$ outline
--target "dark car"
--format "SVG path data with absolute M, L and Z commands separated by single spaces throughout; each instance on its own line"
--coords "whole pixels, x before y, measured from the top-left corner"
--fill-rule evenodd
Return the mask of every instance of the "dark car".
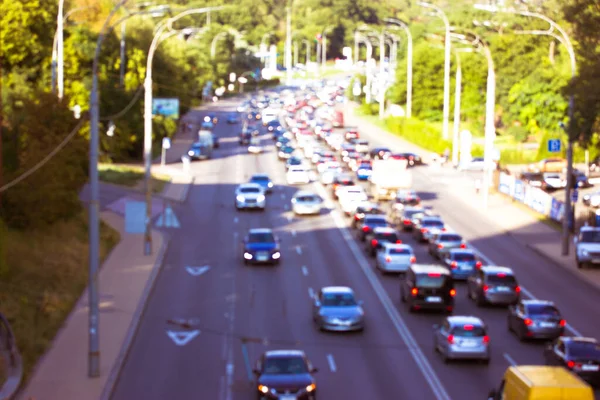
M 291 139 L 287 137 L 283 136 L 279 136 L 276 140 L 276 147 L 281 147 L 291 142 Z
M 316 400 L 316 383 L 313 374 L 317 372 L 317 368 L 314 368 L 303 351 L 297 350 L 272 350 L 264 353 L 257 362 L 253 371 L 256 377 L 256 395 L 258 399 L 280 399 L 285 398 L 305 400 Z
M 535 172 L 524 172 L 519 175 L 519 179 L 528 184 L 531 186 L 545 189 L 544 187 L 545 183 L 543 173 Z
M 279 240 L 273 233 L 271 229 L 263 228 L 261 229 L 250 229 L 243 241 L 243 258 L 245 264 L 254 263 L 264 263 L 279 264 L 281 257 L 279 242 Z
M 300 158 L 296 156 L 293 156 L 286 160 L 286 165 L 285 163 L 286 170 L 293 166 L 299 166 L 303 164 L 303 160 Z
M 292 157 L 294 152 L 296 149 L 293 147 L 288 145 L 284 145 L 279 149 L 278 154 L 278 158 L 281 160 L 286 160 Z
M 396 230 L 390 227 L 375 227 L 373 231 L 367 234 L 365 238 L 365 249 L 371 257 L 375 257 L 377 250 L 382 248 L 384 242 L 392 243 L 397 244 L 401 244 L 402 242 Z
M 583 171 L 582 171 L 575 169 L 573 172 L 573 180 L 575 187 L 582 188 L 588 188 L 593 186 L 590 182 L 588 178 Z
M 218 123 L 218 118 L 215 113 L 211 113 L 207 115 L 207 116 L 211 122 L 215 125 Z
M 421 200 L 419 196 L 416 191 L 412 190 L 400 190 L 396 193 L 395 202 L 397 204 L 401 204 L 407 206 L 415 206 L 420 204 Z
M 482 306 L 486 304 L 505 305 L 517 304 L 520 299 L 520 294 L 521 290 L 512 269 L 506 267 L 492 266 L 483 266 L 468 278 L 468 297 L 475 301 L 478 306 Z
M 415 239 L 420 242 L 426 242 L 431 238 L 434 233 L 440 232 L 446 230 L 445 225 L 443 221 L 440 217 L 434 216 L 425 216 L 421 218 L 413 228 L 413 235 Z
M 246 128 L 243 128 L 239 135 L 239 139 L 238 140 L 240 145 L 248 145 L 252 136 L 252 128 L 248 127 L 244 127 Z
M 435 265 L 427 265 L 415 264 L 410 266 L 400 284 L 400 297 L 403 303 L 407 303 L 410 313 L 422 309 L 432 309 L 451 313 L 454 308 L 454 304 L 456 293 L 452 277 L 447 269 L 441 266 Z
M 393 208 L 390 214 L 390 219 L 391 223 L 399 227 L 405 231 L 409 231 L 413 229 L 412 221 L 412 217 L 417 214 L 421 214 L 426 211 L 423 207 L 418 207 L 406 206 L 399 209 L 397 208 Z
M 418 155 L 414 153 L 410 152 L 405 152 L 401 153 L 397 153 L 396 155 L 404 158 L 408 160 L 408 165 L 410 166 L 414 166 L 423 165 L 423 161 L 422 158 Z
M 358 206 L 352 218 L 351 225 L 353 229 L 362 224 L 362 222 L 366 215 L 385 215 L 384 210 L 380 208 L 380 206 L 375 203 L 369 203 L 371 204 L 366 204 Z
M 587 382 L 597 387 L 600 385 L 600 344 L 595 338 L 573 337 L 560 337 L 552 343 L 548 345 L 544 351 L 544 357 L 546 365 L 562 366 L 574 373 Z
M 278 135 L 277 136 L 276 132 L 281 132 L 283 129 L 279 120 L 272 120 L 266 124 L 267 131 L 271 133 L 273 133 L 273 137 L 275 140 Z
M 521 341 L 528 339 L 555 339 L 563 335 L 565 330 L 566 322 L 557 308 L 552 301 L 530 300 L 522 300 L 515 305 L 509 307 L 509 314 L 507 320 L 507 326 L 510 331 L 514 332 Z
M 372 232 L 374 228 L 381 227 L 389 227 L 389 224 L 386 219 L 385 215 L 373 215 L 367 214 L 363 219 L 360 225 L 359 236 L 360 241 L 364 241 L 367 235 Z
M 261 115 L 260 112 L 256 111 L 250 111 L 252 112 L 248 113 L 247 118 L 250 121 L 257 121 L 261 119 Z
M 201 142 L 194 142 L 190 147 L 187 153 L 191 160 L 200 160 L 210 158 L 211 152 L 210 146 L 205 143 Z
M 389 148 L 385 147 L 378 147 L 371 149 L 369 153 L 369 157 L 372 159 L 384 159 L 388 157 L 388 156 L 392 154 L 392 152 Z

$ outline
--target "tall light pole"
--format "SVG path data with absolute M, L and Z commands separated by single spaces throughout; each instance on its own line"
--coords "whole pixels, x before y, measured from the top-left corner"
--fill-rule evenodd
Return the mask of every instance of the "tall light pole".
M 211 43 L 210 51 L 210 55 L 211 59 L 214 59 L 216 55 L 216 47 L 218 40 L 227 36 L 228 33 L 226 32 L 220 32 L 214 37 Z
M 385 29 L 382 29 L 379 39 L 380 66 L 379 71 L 379 90 L 378 94 L 379 100 L 379 118 L 383 120 L 385 113 L 385 81 L 384 77 L 385 73 L 384 65 L 385 55 Z
M 124 21 L 121 25 L 120 49 L 120 84 L 122 88 L 124 86 L 125 68 L 125 60 L 126 50 L 125 46 L 126 32 L 126 22 Z
M 492 6 L 476 4 L 475 7 L 480 10 L 496 13 L 500 12 L 520 15 L 539 19 L 544 21 L 550 25 L 550 29 L 543 31 L 534 30 L 517 32 L 522 34 L 545 35 L 551 36 L 559 40 L 566 48 L 570 58 L 571 76 L 571 84 L 574 80 L 577 73 L 577 69 L 575 53 L 573 45 L 569 36 L 564 29 L 551 19 L 542 14 L 525 10 L 519 10 L 512 8 L 501 8 Z M 574 186 L 573 177 L 573 160 L 574 130 L 575 128 L 574 121 L 575 104 L 573 92 L 569 97 L 569 104 L 568 113 L 569 121 L 567 131 L 568 140 L 567 153 L 567 186 L 565 189 L 565 210 L 562 225 L 562 255 L 565 256 L 569 254 L 570 240 L 570 231 L 569 222 L 572 216 L 572 205 L 571 192 Z M 559 31 L 558 35 L 554 33 L 554 30 Z M 573 215 L 573 225 L 575 223 Z
M 326 68 L 327 56 L 327 32 L 333 28 L 332 26 L 328 26 L 323 30 L 322 35 L 322 42 L 323 40 L 322 49 L 322 64 L 324 69 Z
M 57 71 L 58 91 L 57 93 L 59 100 L 62 100 L 64 93 L 64 26 L 63 28 L 64 18 L 63 14 L 64 6 L 64 0 L 59 0 L 57 22 Z
M 396 18 L 389 18 L 385 20 L 385 21 L 391 24 L 394 24 L 402 28 L 405 32 L 407 36 L 407 91 L 406 110 L 406 114 L 407 118 L 411 118 L 412 114 L 412 103 L 413 69 L 413 40 L 411 32 L 408 24 L 401 20 Z
M 461 107 L 462 85 L 462 72 L 460 54 L 462 52 L 473 52 L 473 48 L 456 48 L 455 51 L 456 65 L 457 63 L 455 81 L 455 102 L 453 124 L 452 156 L 452 163 L 454 166 L 458 165 L 459 151 L 459 140 L 461 116 Z
M 293 42 L 293 50 L 294 54 L 293 59 L 293 63 L 294 67 L 297 67 L 298 63 L 298 59 L 299 51 L 298 46 L 298 42 L 297 40 Z
M 310 51 L 311 45 L 309 40 L 303 39 L 302 41 L 306 46 L 306 63 L 305 67 L 306 69 L 308 68 L 308 64 L 310 61 Z
M 291 85 L 292 73 L 292 57 L 291 52 L 292 42 L 291 44 L 292 36 L 292 0 L 288 0 L 288 4 L 286 10 L 286 37 L 285 54 L 286 76 L 286 83 L 288 86 Z
M 266 53 L 267 49 L 266 44 L 265 44 L 268 37 L 272 34 L 270 33 L 266 33 L 262 36 L 260 46 L 261 56 L 261 60 L 264 65 L 265 68 L 266 66 L 266 58 L 262 53 L 264 50 Z
M 450 25 L 447 16 L 441 8 L 426 2 L 418 2 L 417 4 L 422 7 L 434 10 L 434 15 L 435 15 L 441 18 L 445 26 L 445 37 L 444 48 L 445 52 L 444 71 L 444 93 L 443 116 L 443 123 L 442 136 L 444 140 L 447 140 L 449 136 L 449 125 L 450 103 L 450 62 L 451 56 Z

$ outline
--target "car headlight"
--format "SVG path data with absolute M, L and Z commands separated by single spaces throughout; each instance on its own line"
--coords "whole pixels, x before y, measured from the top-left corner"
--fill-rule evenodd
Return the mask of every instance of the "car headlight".
M 269 188 L 272 188 L 273 187 L 273 183 L 271 182 L 269 182 L 268 185 Z
M 261 202 L 265 200 L 265 196 L 263 195 L 261 195 L 257 197 L 257 202 Z
M 268 393 L 269 389 L 267 386 L 263 385 L 258 385 L 258 389 L 261 393 L 265 394 Z
M 313 382 L 313 384 L 307 385 L 305 389 L 309 393 L 314 391 L 315 389 L 316 391 L 316 386 Z
M 240 202 L 244 202 L 245 200 L 245 198 L 243 196 L 239 195 L 236 198 L 236 200 Z
M 251 260 L 253 258 L 252 254 L 251 254 L 247 252 L 244 253 L 244 258 L 247 260 Z
M 195 154 L 194 151 L 190 151 L 192 150 L 188 151 L 188 155 L 191 156 L 193 156 Z
M 296 200 L 298 199 L 295 198 L 291 199 L 292 204 L 293 203 L 296 203 L 298 201 Z
M 582 255 L 587 256 L 589 255 L 588 251 L 586 249 L 582 249 L 581 251 Z
M 279 259 L 281 255 L 280 252 L 276 252 L 272 254 L 272 258 L 275 260 Z

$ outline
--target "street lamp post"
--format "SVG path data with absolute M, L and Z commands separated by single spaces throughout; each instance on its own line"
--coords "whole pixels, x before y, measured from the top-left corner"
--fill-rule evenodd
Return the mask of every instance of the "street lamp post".
M 455 50 L 455 55 L 457 67 L 456 66 L 455 87 L 455 102 L 453 124 L 452 156 L 452 163 L 455 167 L 458 165 L 459 149 L 459 135 L 460 129 L 461 107 L 462 83 L 462 72 L 460 54 L 462 52 L 472 52 L 473 48 L 459 48 Z
M 291 84 L 292 72 L 292 60 L 291 51 L 292 43 L 291 45 L 292 35 L 292 0 L 288 0 L 288 5 L 286 9 L 286 35 L 285 56 L 286 78 L 286 83 L 288 86 Z
M 406 110 L 406 114 L 407 118 L 411 118 L 412 114 L 412 97 L 413 75 L 413 40 L 411 32 L 409 26 L 403 21 L 396 18 L 387 18 L 386 22 L 400 26 L 405 32 L 407 36 L 407 91 Z
M 293 63 L 294 67 L 297 67 L 298 63 L 298 59 L 299 51 L 298 46 L 298 42 L 297 40 L 293 42 L 293 50 L 294 54 Z
M 447 140 L 449 135 L 449 128 L 450 90 L 450 60 L 451 56 L 450 25 L 447 17 L 441 8 L 426 2 L 418 2 L 418 5 L 427 8 L 435 10 L 435 15 L 441 18 L 445 26 L 445 37 L 444 48 L 445 52 L 444 71 L 444 94 L 443 117 L 443 123 L 442 136 L 444 140 Z
M 214 37 L 211 43 L 210 54 L 211 59 L 214 59 L 216 55 L 216 47 L 218 40 L 227 36 L 228 33 L 226 32 L 220 32 Z
M 382 29 L 379 39 L 380 66 L 379 69 L 379 91 L 378 95 L 379 99 L 379 118 L 383 120 L 385 113 L 385 81 L 384 77 L 385 73 L 384 65 L 385 53 L 385 31 L 386 30 Z
M 326 68 L 327 56 L 327 33 L 332 27 L 333 26 L 328 26 L 323 30 L 322 37 L 323 44 L 322 45 L 322 64 L 324 69 Z
M 567 186 L 565 189 L 565 209 L 562 224 L 562 255 L 566 257 L 569 253 L 570 241 L 570 229 L 569 222 L 572 217 L 572 203 L 571 192 L 574 186 L 573 177 L 573 147 L 574 145 L 573 132 L 575 128 L 574 121 L 575 103 L 573 93 L 569 97 L 569 106 L 568 110 L 569 124 L 567 130 L 568 141 L 567 152 Z M 501 8 L 487 5 L 475 4 L 477 9 L 494 13 L 502 12 L 540 19 L 544 21 L 550 25 L 550 29 L 543 31 L 531 30 L 533 31 L 522 31 L 517 33 L 525 33 L 537 35 L 546 35 L 551 36 L 559 40 L 566 48 L 570 58 L 571 76 L 571 82 L 573 82 L 577 73 L 577 69 L 575 53 L 573 45 L 569 36 L 564 29 L 551 19 L 542 14 L 525 10 L 518 10 L 511 8 Z M 558 31 L 560 35 L 554 34 L 554 30 Z M 573 225 L 575 223 L 573 215 Z
M 311 48 L 309 40 L 303 39 L 303 42 L 306 46 L 306 59 L 305 66 L 306 70 L 308 68 L 308 64 L 310 61 L 310 48 Z
M 58 91 L 58 96 L 59 100 L 62 100 L 64 93 L 64 26 L 63 28 L 64 18 L 63 14 L 64 6 L 64 0 L 59 0 L 58 12 L 57 21 L 57 31 L 58 35 L 57 39 L 58 43 L 57 50 L 57 69 Z

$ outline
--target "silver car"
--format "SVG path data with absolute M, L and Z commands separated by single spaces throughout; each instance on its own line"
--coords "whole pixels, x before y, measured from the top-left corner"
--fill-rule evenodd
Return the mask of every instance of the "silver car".
M 235 192 L 235 205 L 236 209 L 240 210 L 245 209 L 257 209 L 264 210 L 266 205 L 266 198 L 264 189 L 261 185 L 254 183 L 246 183 L 238 186 Z
M 512 305 L 517 304 L 520 299 L 520 294 L 521 290 L 511 268 L 496 266 L 483 266 L 467 279 L 468 291 L 468 297 L 474 300 L 478 306 L 482 306 L 486 304 L 505 305 Z
M 509 307 L 509 315 L 507 319 L 508 330 L 514 332 L 521 341 L 532 338 L 535 339 L 548 339 L 553 340 L 564 334 L 566 323 L 554 303 L 550 301 L 536 300 L 529 299 L 527 300 L 521 300 L 517 305 Z
M 384 273 L 401 273 L 406 272 L 411 265 L 417 261 L 411 246 L 406 244 L 401 244 L 387 243 L 383 242 L 381 248 L 377 251 L 376 260 L 376 267 Z
M 336 287 L 332 286 L 322 288 L 315 296 L 313 306 L 313 319 L 320 330 L 337 331 L 362 331 L 364 328 L 364 312 L 362 306 L 362 301 L 356 301 L 354 291 L 348 287 Z
M 434 344 L 435 350 L 441 354 L 445 363 L 457 359 L 473 359 L 480 360 L 486 364 L 490 362 L 490 352 L 489 337 L 487 333 L 487 328 L 483 321 L 479 318 L 471 316 L 450 316 L 445 318 L 444 322 L 440 325 L 434 325 Z
M 296 193 L 291 200 L 292 206 L 292 211 L 297 215 L 316 215 L 320 214 L 322 208 L 323 200 L 320 196 L 312 192 L 303 190 Z
M 438 259 L 443 259 L 449 250 L 457 248 L 466 249 L 466 244 L 463 239 L 460 235 L 456 233 L 446 232 L 438 232 L 433 234 L 429 240 L 428 250 L 431 255 Z

